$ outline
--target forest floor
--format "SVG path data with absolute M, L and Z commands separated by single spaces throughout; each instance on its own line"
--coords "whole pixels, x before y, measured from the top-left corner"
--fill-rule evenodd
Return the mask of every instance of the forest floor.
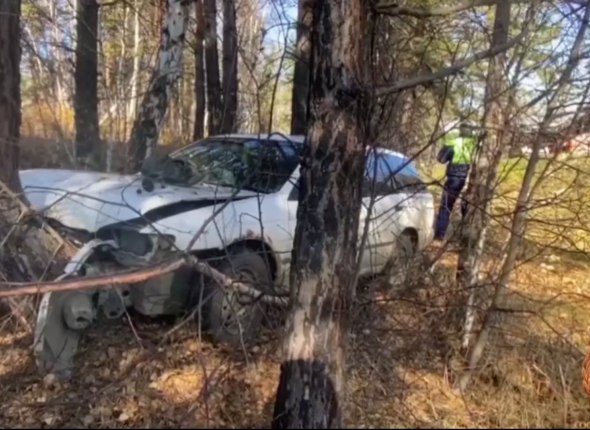
M 565 203 L 544 204 L 539 209 L 544 222 L 533 222 L 510 286 L 511 309 L 470 391 L 462 395 L 451 390 L 453 357 L 458 345 L 461 313 L 452 286 L 457 255 L 450 249 L 431 273 L 417 266 L 415 284 L 403 292 L 363 294 L 354 312 L 347 361 L 348 388 L 345 409 L 347 427 L 372 428 L 410 427 L 415 428 L 452 427 L 463 428 L 590 427 L 589 401 L 582 388 L 582 362 L 590 340 L 590 272 L 585 245 L 584 216 L 590 216 L 590 210 L 580 212 L 587 197 L 586 175 L 574 175 L 590 163 L 582 159 L 567 169 L 548 174 L 552 187 L 540 186 L 540 203 L 574 180 L 566 201 L 578 208 L 577 225 L 551 222 L 565 217 Z M 269 428 L 280 365 L 280 329 L 267 329 L 258 344 L 246 350 L 232 350 L 201 339 L 191 323 L 170 333 L 176 322 L 146 319 L 133 314 L 131 321 L 105 322 L 85 334 L 77 359 L 77 378 L 69 384 L 37 375 L 31 353 L 32 335 L 25 330 L 0 334 L 0 427 L 88 428 L 177 427 L 184 428 Z M 493 211 L 497 216 L 486 257 L 485 272 L 494 275 L 502 255 L 503 220 L 525 172 L 521 161 L 512 168 L 506 162 L 507 180 L 501 184 Z M 427 250 L 431 260 L 437 249 Z

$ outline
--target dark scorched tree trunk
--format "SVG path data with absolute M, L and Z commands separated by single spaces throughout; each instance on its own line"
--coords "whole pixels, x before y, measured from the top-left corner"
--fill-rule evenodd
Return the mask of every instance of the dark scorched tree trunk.
M 193 134 L 193 140 L 198 140 L 204 137 L 205 127 L 205 105 L 206 101 L 205 96 L 205 75 L 204 52 L 205 20 L 203 5 L 203 0 L 196 0 L 196 34 L 195 49 L 194 53 L 195 57 L 195 101 L 196 105 L 195 110 L 195 120 Z
M 74 105 L 75 117 L 75 127 L 76 131 L 75 140 L 76 158 L 85 164 L 89 164 L 94 166 L 101 161 L 101 147 L 98 112 L 97 80 L 98 76 L 97 65 L 97 48 L 98 14 L 99 7 L 96 0 L 77 0 L 77 32 Z
M 216 5 L 216 0 L 204 0 L 205 28 L 205 61 L 206 73 L 207 103 L 209 116 L 208 119 L 208 135 L 214 135 L 219 133 L 221 126 L 223 101 L 220 80 L 219 64 L 217 42 Z
M 235 3 L 235 0 L 223 0 L 223 94 L 222 133 L 231 133 L 236 131 L 236 126 L 238 98 L 238 52 Z
M 18 173 L 19 163 L 19 145 L 21 117 L 20 68 L 21 51 L 20 44 L 20 24 L 21 4 L 20 0 L 0 0 L 0 240 L 2 244 L 0 251 L 0 278 L 12 281 L 33 281 L 42 278 L 51 279 L 61 273 L 65 262 L 75 251 L 51 229 L 31 214 L 23 198 L 14 193 L 22 191 Z
M 315 0 L 299 0 L 297 30 L 297 39 L 295 64 L 292 94 L 292 108 L 291 133 L 297 135 L 306 134 L 307 116 L 307 106 L 309 90 L 309 80 L 310 42 L 311 27 L 313 12 L 312 7 Z
M 310 122 L 301 169 L 301 178 L 291 274 L 292 307 L 288 318 L 285 356 L 277 390 L 272 428 L 340 428 L 342 424 L 342 406 L 344 387 L 344 350 L 347 331 L 347 315 L 354 286 L 362 181 L 368 132 L 365 125 L 368 52 L 366 44 L 369 37 L 358 37 L 367 34 L 368 4 L 363 0 L 315 0 L 310 5 L 313 11 Z

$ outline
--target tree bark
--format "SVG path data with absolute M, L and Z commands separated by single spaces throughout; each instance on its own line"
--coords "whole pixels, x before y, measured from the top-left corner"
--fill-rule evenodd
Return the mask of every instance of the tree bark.
M 309 89 L 309 73 L 311 24 L 313 13 L 312 9 L 314 2 L 313 0 L 299 0 L 297 32 L 297 40 L 295 64 L 292 95 L 292 108 L 291 133 L 297 135 L 306 134 L 307 116 L 307 108 Z
M 196 34 L 195 49 L 194 53 L 195 57 L 195 85 L 194 89 L 195 93 L 195 118 L 193 134 L 193 139 L 195 141 L 204 137 L 205 127 L 205 75 L 204 52 L 205 24 L 205 20 L 203 4 L 203 0 L 196 0 Z
M 483 293 L 477 286 L 480 264 L 484 249 L 489 221 L 487 214 L 493 196 L 499 162 L 503 152 L 505 140 L 503 124 L 506 94 L 505 78 L 503 75 L 506 53 L 500 53 L 489 61 L 484 103 L 484 134 L 477 153 L 475 164 L 470 173 L 469 184 L 465 196 L 469 205 L 465 224 L 464 241 L 458 260 L 457 278 L 461 286 L 469 293 L 465 319 L 462 348 L 466 353 L 471 346 L 476 319 L 476 309 L 483 304 Z M 491 49 L 506 44 L 509 32 L 511 1 L 497 3 Z
M 21 115 L 20 72 L 21 51 L 20 42 L 20 26 L 21 4 L 20 0 L 0 0 L 0 236 L 2 244 L 0 251 L 0 272 L 4 278 L 16 281 L 30 281 L 39 279 L 43 276 L 52 277 L 60 273 L 64 262 L 73 251 L 57 234 L 46 225 L 38 222 L 35 216 L 31 214 L 20 193 L 21 187 L 18 173 L 19 163 L 19 146 Z
M 134 7 L 134 41 L 133 62 L 133 66 L 131 80 L 131 94 L 128 107 L 128 118 L 134 118 L 136 114 L 138 102 L 138 94 L 140 70 L 141 49 L 140 20 L 140 14 L 141 0 L 135 0 Z
M 365 37 L 357 37 L 368 33 L 368 3 L 363 0 L 313 0 L 310 5 L 313 10 L 312 73 L 310 123 L 301 169 L 301 179 L 291 274 L 291 296 L 292 304 L 287 323 L 286 352 L 277 389 L 272 428 L 341 428 L 344 381 L 344 356 L 348 311 L 354 286 L 362 182 L 367 138 L 366 101 L 368 51 Z
M 207 102 L 209 114 L 208 123 L 208 134 L 213 135 L 218 134 L 221 128 L 223 101 L 220 80 L 217 40 L 216 7 L 216 0 L 204 0 L 204 10 L 206 26 L 205 27 L 205 62 L 206 72 Z
M 533 180 L 540 157 L 539 151 L 548 127 L 554 118 L 554 114 L 558 106 L 562 92 L 569 83 L 574 70 L 579 64 L 581 57 L 581 49 L 586 36 L 590 19 L 590 6 L 585 6 L 584 15 L 571 51 L 567 65 L 564 69 L 553 94 L 550 98 L 538 132 L 533 142 L 532 153 L 527 166 L 517 200 L 511 227 L 511 231 L 498 281 L 495 284 L 490 306 L 487 310 L 477 337 L 473 340 L 468 359 L 468 369 L 461 377 L 459 385 L 462 390 L 466 389 L 482 357 L 489 338 L 494 327 L 498 325 L 500 317 L 500 313 L 497 308 L 503 297 L 508 285 L 509 279 L 515 267 L 518 250 L 525 234 L 525 225 L 526 217 L 533 191 Z
M 20 59 L 21 55 L 20 38 L 20 24 L 21 2 L 13 0 L 0 0 L 0 7 L 0 167 L 0 180 L 15 190 L 21 189 L 18 174 L 19 148 L 18 144 L 21 121 L 20 70 Z
M 84 163 L 94 164 L 100 162 L 101 148 L 98 113 L 98 102 L 97 87 L 98 71 L 97 40 L 99 7 L 96 0 L 77 0 L 77 32 L 74 105 L 76 134 L 75 139 L 76 158 Z
M 139 114 L 135 120 L 131 134 L 129 167 L 133 171 L 140 169 L 145 158 L 149 157 L 157 145 L 170 101 L 173 88 L 182 74 L 182 61 L 183 49 L 188 18 L 188 0 L 168 0 L 166 14 L 162 27 L 162 31 L 159 54 L 159 62 L 151 78 L 150 86 L 143 99 Z
M 238 51 L 235 4 L 235 0 L 223 0 L 223 95 L 222 129 L 222 133 L 231 133 L 236 131 L 237 127 L 238 82 Z

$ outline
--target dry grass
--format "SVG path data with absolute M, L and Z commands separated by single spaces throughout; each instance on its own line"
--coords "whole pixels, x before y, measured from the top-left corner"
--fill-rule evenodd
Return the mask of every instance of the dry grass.
M 454 392 L 451 387 L 461 316 L 460 304 L 452 287 L 456 255 L 449 251 L 431 276 L 420 266 L 416 272 L 416 285 L 404 292 L 365 294 L 353 317 L 348 357 L 347 426 L 365 428 L 411 427 L 415 428 L 450 427 L 462 428 L 587 427 L 590 423 L 590 409 L 582 387 L 582 365 L 590 334 L 590 274 L 584 253 L 547 250 L 539 252 L 541 244 L 531 242 L 521 258 L 537 255 L 530 261 L 521 263 L 513 275 L 507 313 L 502 329 L 495 338 L 470 392 L 463 395 Z M 106 322 L 86 334 L 78 359 L 78 379 L 68 385 L 37 375 L 31 357 L 31 338 L 29 334 L 12 332 L 0 335 L 0 421 L 3 427 L 78 427 L 91 428 L 169 427 L 194 428 L 269 428 L 279 369 L 280 332 L 267 332 L 258 344 L 246 352 L 217 347 L 198 337 L 195 327 L 187 326 L 175 333 L 163 347 L 155 346 L 173 323 L 134 317 L 133 322 L 143 343 L 140 347 L 127 322 Z M 492 272 L 499 259 L 499 244 L 491 243 L 485 267 Z M 500 230 L 491 236 L 497 240 L 503 235 Z
M 582 390 L 582 352 L 589 335 L 590 301 L 563 297 L 543 306 L 539 304 L 559 293 L 588 289 L 586 272 L 568 270 L 568 281 L 557 284 L 565 276 L 559 270 L 544 272 L 532 263 L 522 267 L 515 275 L 514 309 L 534 310 L 535 314 L 515 314 L 508 319 L 470 393 L 463 397 L 452 390 L 449 381 L 452 357 L 458 337 L 456 315 L 445 278 L 452 274 L 453 256 L 448 256 L 436 275 L 424 281 L 420 289 L 400 296 L 396 294 L 373 297 L 357 309 L 349 348 L 347 413 L 349 425 L 362 428 L 423 427 L 570 427 L 590 421 L 588 401 Z M 279 333 L 270 333 L 247 353 L 212 346 L 206 339 L 199 340 L 193 326 L 182 329 L 162 348 L 156 349 L 155 344 L 170 327 L 169 323 L 137 317 L 133 320 L 144 344 L 141 348 L 126 322 L 107 324 L 88 333 L 79 356 L 79 380 L 63 385 L 35 374 L 30 352 L 31 337 L 27 335 L 3 336 L 0 345 L 0 421 L 8 427 L 25 424 L 35 427 L 124 427 L 239 428 L 268 428 L 279 371 Z

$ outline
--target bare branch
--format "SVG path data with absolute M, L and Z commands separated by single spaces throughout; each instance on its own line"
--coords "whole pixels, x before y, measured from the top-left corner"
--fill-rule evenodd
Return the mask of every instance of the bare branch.
M 436 72 L 426 74 L 412 78 L 400 81 L 394 84 L 385 86 L 378 87 L 376 91 L 376 96 L 381 96 L 401 91 L 410 88 L 431 83 L 434 81 L 439 80 L 458 73 L 463 69 L 477 62 L 494 56 L 511 48 L 523 40 L 529 31 L 523 31 L 516 37 L 503 44 L 478 53 L 470 57 L 460 61 L 448 67 L 441 69 Z
M 498 0 L 470 0 L 450 6 L 426 7 L 414 8 L 397 4 L 397 2 L 385 2 L 378 3 L 375 7 L 376 12 L 392 16 L 409 16 L 419 18 L 433 17 L 440 16 L 444 16 L 460 12 L 477 7 L 492 6 L 498 3 Z
M 33 295 L 42 293 L 81 290 L 86 290 L 109 285 L 113 286 L 139 283 L 155 277 L 170 273 L 186 265 L 186 259 L 178 259 L 171 262 L 167 262 L 154 266 L 140 270 L 136 270 L 110 275 L 104 275 L 49 282 L 6 282 L 0 283 L 0 297 L 11 297 Z
M 414 8 L 406 6 L 399 5 L 398 2 L 385 1 L 378 3 L 375 7 L 375 11 L 378 13 L 391 16 L 409 16 L 418 18 L 439 17 L 461 12 L 478 7 L 486 7 L 493 6 L 504 0 L 469 0 L 449 6 L 427 7 L 418 7 Z M 584 0 L 565 0 L 565 3 L 580 5 L 585 5 L 589 3 Z M 532 0 L 514 0 L 513 3 L 525 3 Z
M 0 282 L 0 298 L 33 295 L 43 293 L 62 291 L 85 290 L 108 286 L 136 284 L 173 272 L 185 266 L 192 266 L 198 271 L 213 279 L 221 288 L 232 290 L 275 305 L 283 305 L 287 304 L 286 294 L 280 295 L 268 295 L 254 288 L 233 279 L 212 267 L 208 263 L 200 261 L 195 257 L 189 256 L 165 262 L 146 268 L 112 274 L 48 282 Z

